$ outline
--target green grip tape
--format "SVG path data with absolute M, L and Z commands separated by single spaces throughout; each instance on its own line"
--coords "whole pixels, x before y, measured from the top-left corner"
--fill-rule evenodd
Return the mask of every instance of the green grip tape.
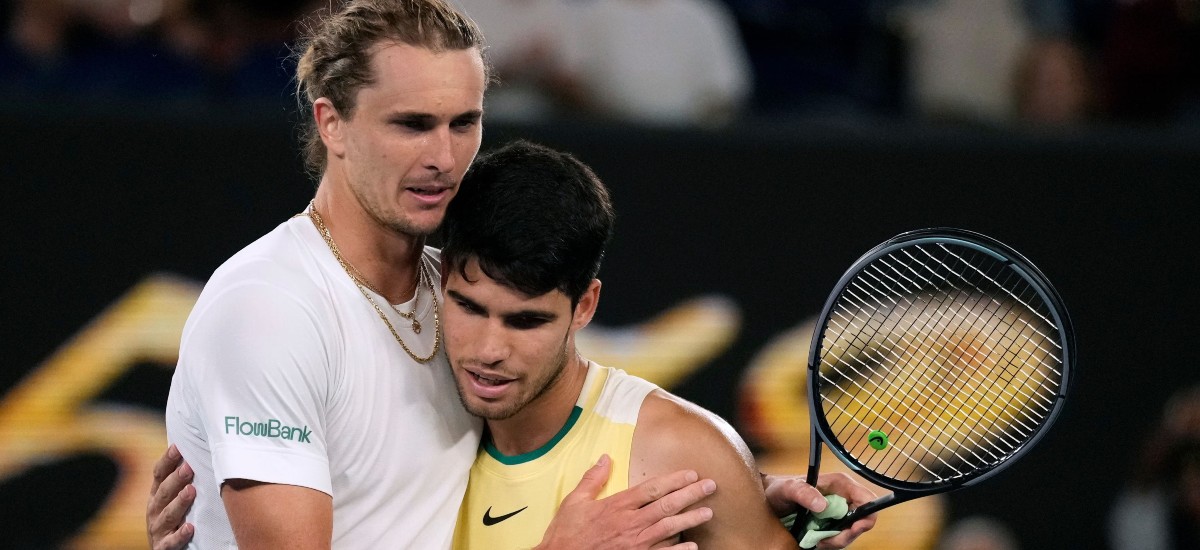
M 807 550 L 815 547 L 820 541 L 837 535 L 841 531 L 835 530 L 826 530 L 825 527 L 833 522 L 846 516 L 849 510 L 848 504 L 844 498 L 836 494 L 825 496 L 827 507 L 823 511 L 812 514 L 812 518 L 806 525 L 806 532 L 799 542 L 799 547 Z

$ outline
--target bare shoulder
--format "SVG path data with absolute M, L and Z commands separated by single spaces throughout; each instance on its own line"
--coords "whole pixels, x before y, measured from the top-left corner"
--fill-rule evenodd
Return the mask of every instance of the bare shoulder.
M 633 443 L 634 456 L 645 459 L 644 467 L 648 476 L 680 469 L 694 469 L 706 465 L 710 460 L 720 463 L 733 458 L 745 468 L 753 468 L 754 460 L 743 440 L 729 423 L 717 415 L 693 403 L 660 389 L 649 394 L 642 404 Z M 696 449 L 715 449 L 719 451 L 710 456 L 697 456 Z
M 753 457 L 744 441 L 728 422 L 704 408 L 662 390 L 654 390 L 643 402 L 634 434 L 629 475 L 631 485 L 640 482 L 643 478 L 683 469 L 695 470 L 702 478 L 711 478 L 717 482 L 717 492 L 697 505 L 710 507 L 714 513 L 713 520 L 684 534 L 685 539 L 699 542 L 702 547 L 731 548 L 795 548 L 795 542 L 771 512 L 765 501 L 761 480 Z

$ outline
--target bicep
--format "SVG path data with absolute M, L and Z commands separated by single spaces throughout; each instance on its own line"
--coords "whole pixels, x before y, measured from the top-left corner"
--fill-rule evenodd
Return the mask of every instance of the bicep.
M 713 520 L 684 533 L 684 539 L 697 542 L 701 548 L 794 548 L 796 544 L 766 504 L 762 484 L 751 454 L 741 437 L 725 422 L 711 413 L 691 404 L 673 397 L 652 396 L 646 399 L 635 433 L 630 475 L 655 475 L 681 469 L 693 469 L 703 478 L 711 478 L 717 482 L 717 491 L 696 505 L 713 509 Z
M 261 483 L 242 479 L 230 479 L 221 488 L 222 499 L 239 547 L 243 549 L 266 549 L 285 548 L 302 550 L 331 548 L 332 530 L 332 499 L 328 494 L 309 488 L 291 485 Z

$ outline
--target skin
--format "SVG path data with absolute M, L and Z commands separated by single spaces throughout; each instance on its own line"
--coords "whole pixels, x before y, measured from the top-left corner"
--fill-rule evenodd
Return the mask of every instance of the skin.
M 575 350 L 575 333 L 590 322 L 599 298 L 600 282 L 594 280 L 573 310 L 569 298 L 559 290 L 533 297 L 497 283 L 485 275 L 473 260 L 467 263 L 465 277 L 455 269 L 445 270 L 445 302 L 443 316 L 448 354 L 461 399 L 468 411 L 486 419 L 497 448 L 505 454 L 514 455 L 532 451 L 550 439 L 564 424 L 582 388 L 587 363 Z M 482 384 L 479 376 L 504 381 L 500 384 Z
M 426 235 L 437 229 L 462 177 L 480 147 L 482 107 L 485 86 L 483 62 L 478 50 L 452 50 L 438 53 L 405 44 L 385 43 L 376 46 L 371 60 L 375 83 L 359 90 L 352 114 L 342 113 L 325 97 L 314 102 L 313 116 L 328 153 L 328 167 L 318 187 L 314 203 L 345 258 L 394 303 L 410 300 Z M 240 548 L 329 549 L 332 537 L 333 500 L 330 495 L 305 487 L 232 479 L 223 484 L 221 494 Z
M 481 147 L 483 96 L 486 87 L 483 61 L 477 49 L 436 52 L 406 44 L 384 43 L 376 47 L 371 60 L 375 83 L 358 91 L 352 115 L 341 114 L 326 97 L 314 102 L 313 115 L 327 150 L 328 166 L 316 191 L 315 202 L 343 256 L 394 303 L 408 300 L 416 275 L 415 268 L 427 235 L 438 228 L 465 172 Z
M 504 454 L 515 455 L 533 451 L 548 442 L 565 422 L 582 391 L 588 363 L 575 349 L 575 334 L 591 321 L 599 301 L 601 282 L 594 279 L 574 308 L 566 294 L 556 290 L 532 297 L 488 278 L 471 259 L 463 272 L 448 269 L 444 277 L 446 299 L 443 317 L 447 336 L 447 350 L 462 401 L 469 411 L 485 418 L 495 446 Z M 707 548 L 794 548 L 796 544 L 764 501 L 763 486 L 749 450 L 733 428 L 710 412 L 658 389 L 643 402 L 633 440 L 629 478 L 630 486 L 679 469 L 691 469 L 715 481 L 722 489 L 703 500 L 703 505 L 713 510 L 715 519 L 683 533 L 683 539 Z
M 353 112 L 342 113 L 325 97 L 314 102 L 313 117 L 327 152 L 327 165 L 313 201 L 345 259 L 393 303 L 410 300 L 416 283 L 418 262 L 427 236 L 439 226 L 463 176 L 480 148 L 483 93 L 486 87 L 484 66 L 478 49 L 436 52 L 403 44 L 380 43 L 371 54 L 375 83 L 358 90 Z M 572 538 L 579 535 L 594 548 L 605 547 L 592 542 L 610 540 L 618 547 L 630 547 L 635 540 L 644 547 L 709 519 L 707 509 L 680 512 L 707 494 L 694 471 L 674 472 L 628 491 L 621 499 L 595 500 L 609 474 L 602 464 L 589 471 L 576 490 L 574 502 L 560 511 L 561 522 L 583 528 L 560 537 L 547 537 L 552 548 L 575 548 Z M 220 490 L 240 548 L 330 548 L 332 535 L 332 498 L 325 493 L 302 487 L 231 479 Z M 152 549 L 182 548 L 194 535 L 194 526 L 182 521 L 196 494 L 190 468 L 172 445 L 156 465 L 146 522 Z M 642 511 L 643 504 L 658 501 L 658 510 Z

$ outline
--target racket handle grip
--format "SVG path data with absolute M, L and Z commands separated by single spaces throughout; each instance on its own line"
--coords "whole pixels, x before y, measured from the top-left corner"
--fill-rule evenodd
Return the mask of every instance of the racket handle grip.
M 822 455 L 821 451 L 822 443 L 816 423 L 812 421 L 810 428 L 809 466 L 806 477 L 806 483 L 816 488 L 817 486 Z M 804 536 L 807 530 L 806 525 L 814 518 L 812 513 L 803 509 L 793 516 L 793 522 L 789 529 L 790 534 L 798 541 Z
M 846 516 L 831 523 L 828 529 L 841 531 L 853 524 L 857 520 L 883 509 L 896 503 L 894 492 L 849 511 Z

